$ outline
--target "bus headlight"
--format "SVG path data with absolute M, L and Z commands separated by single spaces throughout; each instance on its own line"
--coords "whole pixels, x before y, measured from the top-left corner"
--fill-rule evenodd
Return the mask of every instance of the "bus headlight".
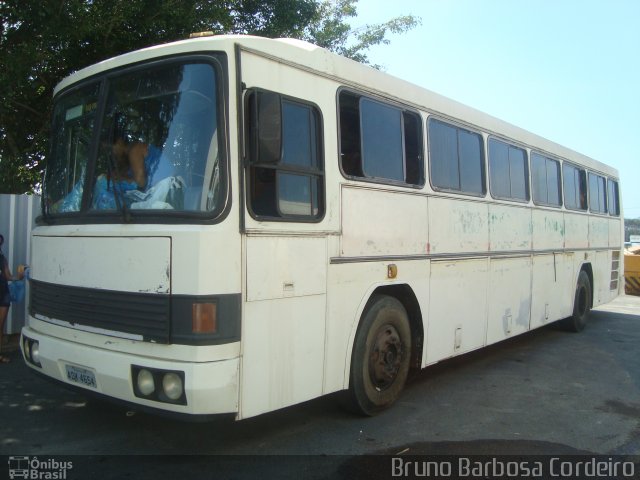
M 40 361 L 39 354 L 39 343 L 37 340 L 33 340 L 23 335 L 21 345 L 25 360 L 29 364 L 37 367 L 42 368 Z
M 40 364 L 39 357 L 39 343 L 36 341 L 34 341 L 31 346 L 31 358 L 34 364 L 38 365 Z
M 185 372 L 178 370 L 167 370 L 149 367 L 147 366 L 131 365 L 131 386 L 136 397 L 149 401 L 175 404 L 180 405 L 187 405 L 187 401 L 185 389 Z
M 141 369 L 138 373 L 137 378 L 137 385 L 138 389 L 143 395 L 147 396 L 151 394 L 155 391 L 155 383 L 153 375 L 150 371 L 145 369 Z
M 182 397 L 183 393 L 183 388 L 182 379 L 175 373 L 171 372 L 167 373 L 163 376 L 163 389 L 164 393 L 170 400 L 177 401 Z
M 22 345 L 25 358 L 30 361 L 31 360 L 30 353 L 30 343 L 28 338 L 27 337 L 23 337 L 23 345 Z

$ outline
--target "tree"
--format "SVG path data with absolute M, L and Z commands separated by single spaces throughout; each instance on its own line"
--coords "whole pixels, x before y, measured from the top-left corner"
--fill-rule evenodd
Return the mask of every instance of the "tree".
M 185 38 L 193 31 L 211 31 L 217 34 L 230 33 L 259 35 L 272 38 L 281 37 L 301 38 L 358 61 L 368 63 L 366 52 L 371 45 L 388 43 L 387 34 L 404 32 L 418 24 L 419 19 L 409 16 L 392 19 L 385 23 L 352 30 L 346 20 L 356 16 L 356 0 L 228 0 L 210 1 L 176 0 L 6 0 L 0 3 L 0 173 L 0 193 L 23 193 L 37 190 L 47 154 L 53 89 L 57 82 L 78 69 L 122 53 L 152 45 Z
M 310 42 L 346 57 L 370 65 L 366 52 L 371 46 L 390 43 L 387 37 L 388 33 L 403 33 L 419 25 L 422 20 L 411 15 L 397 17 L 381 24 L 367 25 L 354 29 L 347 23 L 345 19 L 357 16 L 357 0 L 325 0 L 318 5 L 318 10 L 315 20 L 306 28 L 302 38 Z M 382 68 L 378 65 L 371 65 L 375 68 Z
M 627 218 L 624 220 L 625 230 L 625 241 L 630 241 L 630 235 L 640 235 L 640 219 L 631 219 Z

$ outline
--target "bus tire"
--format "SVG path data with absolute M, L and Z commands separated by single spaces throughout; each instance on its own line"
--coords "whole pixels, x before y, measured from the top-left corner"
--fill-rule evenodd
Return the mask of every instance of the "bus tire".
M 356 334 L 352 356 L 347 406 L 354 412 L 368 416 L 372 416 L 389 407 L 398 399 L 407 379 L 411 355 L 411 331 L 408 316 L 405 308 L 396 298 L 385 295 L 375 295 L 370 301 L 364 313 Z
M 578 277 L 574 301 L 574 307 L 572 316 L 567 318 L 562 321 L 562 326 L 567 330 L 573 332 L 580 332 L 585 328 L 590 310 L 592 298 L 592 287 L 588 275 L 583 269 Z

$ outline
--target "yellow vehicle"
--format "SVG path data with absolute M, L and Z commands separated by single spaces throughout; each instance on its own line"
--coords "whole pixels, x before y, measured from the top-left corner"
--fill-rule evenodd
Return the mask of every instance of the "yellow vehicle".
M 625 293 L 629 295 L 636 295 L 640 296 L 640 245 L 629 249 L 625 250 L 624 260 L 625 284 Z

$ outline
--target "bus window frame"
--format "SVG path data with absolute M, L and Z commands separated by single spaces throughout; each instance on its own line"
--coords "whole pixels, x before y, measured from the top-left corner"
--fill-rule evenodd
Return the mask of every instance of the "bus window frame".
M 495 135 L 489 134 L 486 140 L 486 161 L 488 172 L 487 178 L 488 178 L 489 187 L 488 191 L 492 199 L 512 202 L 527 205 L 532 201 L 530 163 L 530 150 L 526 146 L 517 144 L 513 140 Z M 504 197 L 494 194 L 492 188 L 491 171 L 490 144 L 491 140 L 495 140 L 506 145 L 508 147 L 516 148 L 523 151 L 525 155 L 526 180 L 525 184 L 527 196 L 526 200 L 513 197 Z
M 426 169 L 425 164 L 426 158 L 425 149 L 424 119 L 421 111 L 399 102 L 366 92 L 360 91 L 356 89 L 343 86 L 336 91 L 336 128 L 338 151 L 338 165 L 340 173 L 345 179 L 372 184 L 403 187 L 418 190 L 424 189 L 426 183 Z M 403 172 L 406 178 L 407 169 L 405 127 L 404 112 L 414 115 L 419 120 L 419 137 L 416 141 L 420 148 L 417 162 L 419 169 L 420 183 L 416 184 L 382 177 L 369 177 L 364 170 L 364 163 L 361 159 L 361 165 L 363 169 L 363 176 L 347 174 L 343 168 L 342 155 L 342 143 L 341 107 L 340 95 L 345 92 L 357 98 L 358 105 L 364 99 L 400 110 L 402 120 Z M 361 134 L 361 115 L 358 111 L 358 124 Z M 360 141 L 361 157 L 362 155 L 362 135 Z
M 547 160 L 551 160 L 557 162 L 558 166 L 558 184 L 559 204 L 555 204 L 537 201 L 535 200 L 534 195 L 533 175 L 531 172 L 531 201 L 536 206 L 553 208 L 558 209 L 562 209 L 564 206 L 564 195 L 562 169 L 562 165 L 563 159 L 547 153 L 543 153 L 541 150 L 531 149 L 530 152 L 530 172 L 534 171 L 532 166 L 534 154 L 544 158 Z M 548 198 L 548 191 L 547 196 Z
M 470 128 L 470 126 L 448 118 L 433 114 L 428 116 L 427 120 L 425 123 L 427 134 L 427 150 L 429 179 L 429 183 L 433 191 L 465 196 L 470 197 L 486 199 L 489 194 L 488 181 L 488 156 L 487 149 L 488 143 L 485 138 L 486 133 L 481 130 Z M 481 166 L 482 164 L 481 180 L 483 192 L 480 194 L 467 191 L 444 188 L 433 184 L 431 154 L 431 142 L 429 125 L 432 120 L 437 121 L 451 127 L 462 130 L 480 137 L 482 143 L 480 150 L 482 157 Z
M 603 173 L 590 169 L 586 169 L 587 178 L 588 196 L 588 210 L 591 215 L 604 216 L 609 216 L 608 193 L 608 176 Z M 589 175 L 593 175 L 603 180 L 604 182 L 604 211 L 595 211 L 591 209 L 591 196 L 590 179 Z
M 619 218 L 621 216 L 620 207 L 620 191 L 619 180 L 614 177 L 606 176 L 607 192 L 607 206 L 609 211 L 608 213 L 610 217 L 615 217 Z M 615 197 L 616 203 L 616 213 L 612 213 L 610 208 L 609 201 L 609 182 L 613 182 L 616 186 L 616 199 Z
M 570 161 L 563 159 L 561 164 L 562 182 L 562 195 L 564 208 L 572 212 L 583 213 L 589 213 L 588 184 L 588 169 L 585 167 Z M 584 173 L 585 179 L 585 196 L 586 208 L 575 208 L 567 206 L 565 195 L 564 182 L 564 168 L 565 164 L 575 169 Z
M 325 124 L 323 111 L 318 104 L 307 99 L 303 99 L 260 87 L 247 87 L 243 93 L 242 104 L 242 110 L 243 121 L 242 130 L 244 157 L 243 161 L 244 191 L 246 209 L 253 220 L 261 222 L 297 223 L 316 224 L 321 223 L 326 216 L 327 209 L 326 152 L 324 129 Z M 316 172 L 311 172 L 312 169 L 297 168 L 293 166 L 282 168 L 282 150 L 284 146 L 282 142 L 279 161 L 272 163 L 263 163 L 251 161 L 255 148 L 253 141 L 251 128 L 249 124 L 251 117 L 248 110 L 251 106 L 251 96 L 260 92 L 274 93 L 280 97 L 280 107 L 282 115 L 282 102 L 284 101 L 309 107 L 316 112 L 316 131 L 317 135 L 316 142 L 318 167 Z M 320 178 L 320 190 L 318 194 L 318 215 L 294 215 L 281 212 L 277 194 L 279 186 L 278 173 L 282 171 L 289 174 L 314 175 Z M 274 186 L 276 194 L 276 209 L 279 216 L 257 214 L 253 209 L 251 192 L 252 168 L 260 168 L 271 169 L 275 171 L 275 179 Z M 281 121 L 281 129 L 285 123 Z

